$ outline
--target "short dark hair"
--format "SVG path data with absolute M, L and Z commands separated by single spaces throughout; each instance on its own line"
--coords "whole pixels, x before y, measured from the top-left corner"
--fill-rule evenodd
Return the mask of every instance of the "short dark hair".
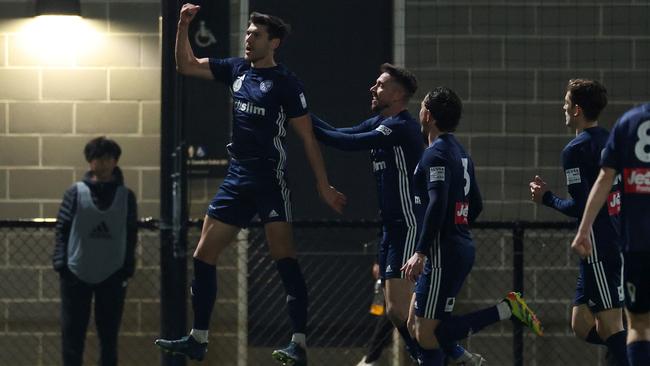
M 291 32 L 291 26 L 285 22 L 280 18 L 276 16 L 261 13 L 257 12 L 251 12 L 249 19 L 249 24 L 261 25 L 265 26 L 270 39 L 278 39 L 282 42 Z
M 436 122 L 436 125 L 439 130 L 443 132 L 453 132 L 458 127 L 462 112 L 462 104 L 461 100 L 454 91 L 446 87 L 441 86 L 433 89 L 424 97 L 424 106 L 429 111 Z
M 570 93 L 571 104 L 580 106 L 587 120 L 592 121 L 597 120 L 601 112 L 607 104 L 607 92 L 604 86 L 597 81 L 586 79 L 570 79 L 565 90 Z
M 406 92 L 406 99 L 410 99 L 414 95 L 417 90 L 417 80 L 414 74 L 408 70 L 404 68 L 393 65 L 389 63 L 385 63 L 380 66 L 380 71 L 383 73 L 387 73 L 394 78 L 396 82 L 402 86 Z
M 85 146 L 84 153 L 87 163 L 94 159 L 102 158 L 108 156 L 114 158 L 115 160 L 119 160 L 121 153 L 121 147 L 113 140 L 103 136 L 92 139 Z

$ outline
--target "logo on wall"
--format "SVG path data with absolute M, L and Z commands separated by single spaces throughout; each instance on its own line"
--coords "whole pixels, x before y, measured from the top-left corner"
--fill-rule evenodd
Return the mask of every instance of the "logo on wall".
M 205 21 L 200 21 L 199 30 L 195 34 L 194 40 L 197 45 L 204 48 L 216 43 L 217 43 L 216 38 L 210 29 L 205 26 Z
M 233 84 L 232 88 L 234 92 L 235 92 L 239 91 L 241 87 L 246 75 L 244 74 L 236 79 Z
M 273 81 L 269 80 L 265 80 L 260 83 L 260 89 L 263 93 L 267 93 L 268 92 L 272 89 L 273 85 Z

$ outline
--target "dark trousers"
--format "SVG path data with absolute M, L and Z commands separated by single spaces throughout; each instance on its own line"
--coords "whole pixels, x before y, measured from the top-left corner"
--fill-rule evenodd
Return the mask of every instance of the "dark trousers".
M 91 285 L 80 280 L 70 272 L 65 269 L 60 277 L 62 339 L 62 354 L 64 366 L 82 366 L 84 346 L 91 310 L 93 295 L 95 299 L 94 308 L 96 329 L 100 344 L 100 353 L 99 366 L 117 366 L 117 354 L 118 334 L 122 316 L 126 291 L 126 287 L 122 277 L 118 272 L 99 284 Z

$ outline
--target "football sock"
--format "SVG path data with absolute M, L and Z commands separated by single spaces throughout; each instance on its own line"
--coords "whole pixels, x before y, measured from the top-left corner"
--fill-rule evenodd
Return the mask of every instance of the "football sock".
M 596 326 L 593 326 L 590 331 L 585 340 L 586 342 L 597 345 L 602 345 L 606 343 L 602 340 L 596 329 Z
M 305 334 L 307 326 L 307 319 L 308 297 L 306 285 L 299 264 L 295 258 L 282 258 L 276 262 L 276 266 L 287 294 L 286 299 L 288 312 L 293 328 L 293 333 L 300 333 Z
M 408 330 L 406 323 L 405 323 L 398 327 L 397 329 L 405 343 L 406 349 L 409 354 L 414 360 L 418 360 L 418 351 L 419 347 L 417 343 L 411 336 Z
M 465 338 L 471 333 L 475 333 L 487 326 L 500 321 L 499 313 L 496 306 L 491 307 L 460 316 L 453 316 L 440 322 L 435 331 L 435 335 L 440 344 L 451 344 Z
M 204 262 L 196 258 L 193 259 L 194 267 L 194 278 L 191 285 L 192 304 L 194 313 L 194 318 L 193 329 L 202 330 L 208 330 L 212 311 L 215 303 L 217 292 L 217 277 L 216 266 Z
M 617 362 L 618 366 L 628 366 L 626 343 L 627 331 L 623 330 L 608 337 L 605 342 L 611 355 L 613 355 Z
M 645 366 L 650 365 L 650 341 L 637 341 L 627 345 L 627 350 L 628 358 L 630 366 Z
M 442 366 L 444 358 L 443 352 L 439 349 L 428 349 L 420 348 L 420 362 L 421 360 L 420 366 Z

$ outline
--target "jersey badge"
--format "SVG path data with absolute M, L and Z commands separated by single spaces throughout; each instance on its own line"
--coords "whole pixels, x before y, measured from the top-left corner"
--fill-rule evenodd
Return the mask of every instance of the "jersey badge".
M 273 86 L 273 81 L 271 80 L 265 80 L 260 83 L 260 91 L 264 93 L 268 93 L 272 88 Z
M 430 167 L 429 170 L 429 181 L 431 182 L 440 181 L 444 181 L 445 179 L 445 167 L 443 166 L 440 166 L 436 167 Z
M 392 130 L 388 127 L 384 125 L 380 125 L 374 130 L 376 130 L 387 136 L 391 134 L 392 132 Z
M 578 168 L 573 168 L 565 170 L 567 185 L 578 184 L 576 183 L 581 183 L 580 169 Z
M 237 92 L 240 90 L 246 75 L 247 74 L 245 74 L 238 77 L 237 78 L 234 82 L 232 86 L 233 92 Z

